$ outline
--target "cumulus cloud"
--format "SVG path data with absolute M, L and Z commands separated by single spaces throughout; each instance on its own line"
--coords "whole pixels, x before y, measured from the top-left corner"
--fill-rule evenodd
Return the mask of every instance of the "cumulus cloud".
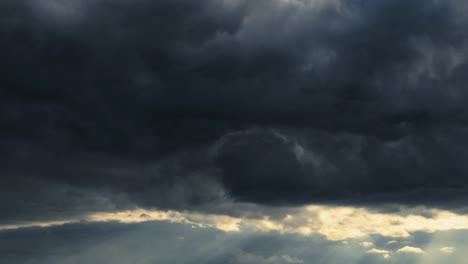
M 362 245 L 364 247 L 369 247 L 374 246 L 374 243 L 372 242 L 365 241 L 359 244 Z
M 425 251 L 420 248 L 408 246 L 406 246 L 397 250 L 398 253 L 404 253 L 421 254 L 426 253 Z

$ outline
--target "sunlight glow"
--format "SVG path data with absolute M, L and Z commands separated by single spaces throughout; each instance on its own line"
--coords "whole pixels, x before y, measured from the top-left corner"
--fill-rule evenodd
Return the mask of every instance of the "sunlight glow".
M 211 228 L 227 232 L 238 232 L 250 230 L 265 232 L 275 232 L 291 234 L 311 235 L 316 234 L 325 236 L 328 240 L 343 241 L 348 239 L 361 238 L 376 234 L 388 237 L 399 238 L 407 237 L 416 232 L 423 232 L 432 233 L 438 231 L 468 229 L 468 216 L 455 214 L 451 212 L 432 209 L 426 209 L 432 217 L 423 216 L 419 210 L 414 209 L 414 213 L 411 213 L 411 209 L 405 214 L 394 214 L 374 212 L 365 208 L 345 207 L 311 206 L 307 206 L 297 209 L 294 214 L 288 213 L 282 218 L 272 218 L 267 215 L 255 218 L 249 217 L 235 217 L 224 215 L 189 212 L 150 210 L 139 209 L 130 211 L 96 213 L 87 215 L 80 219 L 24 223 L 15 225 L 0 225 L 0 230 L 15 229 L 29 227 L 45 227 L 82 222 L 117 222 L 126 224 L 153 221 L 162 221 L 186 224 L 200 228 Z M 371 241 L 360 244 L 365 247 L 372 247 Z M 410 252 L 411 248 L 403 248 L 399 252 Z M 446 247 L 443 252 L 449 251 Z

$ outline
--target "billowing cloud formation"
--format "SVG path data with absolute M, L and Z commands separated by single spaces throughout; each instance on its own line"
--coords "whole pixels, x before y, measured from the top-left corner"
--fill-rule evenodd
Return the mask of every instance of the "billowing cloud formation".
M 0 223 L 15 224 L 19 221 L 42 221 L 46 218 L 63 219 L 78 217 L 94 212 L 144 208 L 205 210 L 219 207 L 228 200 L 271 205 L 302 205 L 317 202 L 358 205 L 391 202 L 398 204 L 428 204 L 446 208 L 464 206 L 467 192 L 468 155 L 466 70 L 467 66 L 466 3 L 456 0 L 375 1 L 261 0 L 257 1 L 237 0 L 228 1 L 150 0 L 45 1 L 5 0 L 0 2 L 0 67 L 3 77 L 0 84 L 0 155 L 0 200 L 9 202 L 0 204 Z

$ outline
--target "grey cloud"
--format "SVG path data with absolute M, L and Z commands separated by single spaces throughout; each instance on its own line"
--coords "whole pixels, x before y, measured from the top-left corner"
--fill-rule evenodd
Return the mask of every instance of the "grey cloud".
M 35 218 L 37 213 L 29 205 L 33 196 L 44 211 L 59 211 L 66 215 L 86 211 L 82 205 L 94 204 L 89 210 L 133 207 L 189 208 L 230 200 L 276 205 L 318 202 L 425 204 L 459 207 L 466 198 L 466 123 L 468 119 L 465 90 L 467 61 L 465 4 L 459 1 L 274 1 L 187 1 L 109 0 L 87 1 L 7 1 L 0 3 L 0 68 L 3 74 L 0 92 L 1 189 L 11 204 L 1 203 L 3 218 L 11 218 L 19 209 L 21 218 Z M 92 203 L 93 198 L 65 198 L 56 188 L 73 189 L 80 193 L 91 193 L 110 203 Z

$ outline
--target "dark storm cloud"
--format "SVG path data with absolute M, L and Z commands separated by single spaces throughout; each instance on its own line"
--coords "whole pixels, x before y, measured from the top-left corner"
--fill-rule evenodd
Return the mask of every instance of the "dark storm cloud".
M 314 178 L 313 171 L 306 175 L 301 171 L 301 165 L 299 161 L 292 151 L 291 143 L 284 142 L 284 139 L 277 135 L 271 133 L 256 131 L 247 131 L 225 136 L 219 145 L 215 157 L 215 162 L 219 167 L 223 169 L 223 181 L 230 189 L 232 195 L 242 199 L 248 200 L 254 197 L 259 201 L 268 202 L 272 202 L 283 201 L 285 197 L 293 198 L 299 195 L 303 195 L 312 185 L 308 183 Z
M 104 209 L 141 205 L 171 208 L 186 208 L 225 199 L 271 204 L 288 203 L 300 204 L 318 201 L 362 202 L 372 196 L 373 201 L 442 204 L 465 198 L 468 150 L 466 92 L 467 22 L 463 15 L 467 5 L 460 1 L 265 1 L 195 1 L 59 0 L 27 1 L 17 0 L 0 3 L 0 67 L 2 74 L 0 95 L 2 199 L 13 203 L 1 203 L 1 213 L 11 217 L 16 206 L 27 219 L 32 197 L 37 201 L 37 209 L 80 212 L 80 198 L 54 193 L 55 188 L 95 194 Z

